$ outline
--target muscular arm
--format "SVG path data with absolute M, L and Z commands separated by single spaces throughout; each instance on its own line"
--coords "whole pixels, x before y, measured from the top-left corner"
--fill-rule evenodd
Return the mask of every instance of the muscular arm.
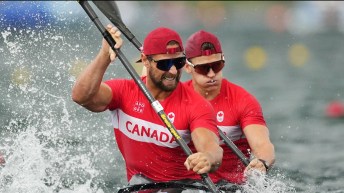
M 256 124 L 253 124 L 249 125 L 244 128 L 244 132 L 245 134 L 254 156 L 259 159 L 262 159 L 268 162 L 269 165 L 272 165 L 275 161 L 275 156 L 274 147 L 270 140 L 269 135 L 269 131 L 267 127 L 262 125 Z M 259 160 L 255 159 L 250 162 L 248 168 L 254 168 L 262 171 L 266 171 L 264 166 Z
M 72 97 L 73 101 L 74 101 L 87 109 L 91 111 L 98 112 L 105 110 L 105 108 L 110 101 L 112 97 L 112 93 L 110 88 L 106 84 L 102 83 L 102 79 L 105 72 L 107 68 L 110 63 L 110 59 L 107 53 L 100 51 L 96 58 L 92 62 L 79 76 L 72 90 Z
M 72 89 L 72 100 L 89 110 L 95 112 L 99 112 L 104 111 L 106 107 L 110 102 L 112 98 L 112 92 L 109 86 L 102 82 L 103 77 L 108 66 L 109 66 L 110 62 L 114 60 L 116 56 L 115 54 L 108 44 L 104 38 L 102 41 L 102 47 L 98 54 L 95 58 L 79 76 L 76 81 Z M 108 25 L 107 29 L 110 33 L 116 42 L 115 48 L 119 48 L 122 44 L 122 40 L 120 37 L 121 33 L 110 25 Z
M 219 140 L 215 133 L 205 128 L 196 128 L 191 134 L 192 139 L 197 151 L 198 152 L 189 156 L 186 161 L 185 165 L 189 171 L 191 169 L 195 172 L 199 174 L 211 172 L 215 171 L 221 164 L 223 155 L 223 149 L 219 145 Z

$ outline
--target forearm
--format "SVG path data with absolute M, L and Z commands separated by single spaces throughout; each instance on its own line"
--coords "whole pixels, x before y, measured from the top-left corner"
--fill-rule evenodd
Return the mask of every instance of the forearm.
M 265 160 L 271 166 L 275 161 L 275 153 L 273 144 L 269 142 L 265 142 L 265 143 L 258 145 L 256 145 L 253 149 L 252 147 L 252 152 L 255 157 L 259 159 Z
M 248 141 L 249 145 L 251 149 L 252 153 L 256 158 L 266 160 L 269 164 L 273 164 L 275 161 L 275 153 L 274 146 L 271 142 L 269 136 L 269 131 L 267 127 L 263 125 L 252 124 L 244 128 L 244 132 Z
M 88 103 L 98 92 L 104 75 L 107 68 L 110 63 L 110 59 L 108 54 L 103 52 L 104 51 L 100 51 L 94 60 L 86 68 L 78 77 L 74 86 L 73 85 L 72 94 L 72 99 L 79 104 L 83 105 L 84 104 Z
M 221 165 L 223 156 L 223 150 L 219 145 L 219 140 L 217 136 L 212 132 L 204 128 L 197 128 L 198 131 L 192 133 L 192 138 L 196 148 L 197 152 L 200 152 L 208 154 L 211 159 L 209 160 L 211 164 L 211 168 L 210 172 L 214 171 Z

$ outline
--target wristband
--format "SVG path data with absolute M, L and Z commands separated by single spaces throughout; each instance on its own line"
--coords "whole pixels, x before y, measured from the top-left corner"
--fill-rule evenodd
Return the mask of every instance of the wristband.
M 257 159 L 262 162 L 267 172 L 269 169 L 269 164 L 267 163 L 268 162 L 262 159 Z

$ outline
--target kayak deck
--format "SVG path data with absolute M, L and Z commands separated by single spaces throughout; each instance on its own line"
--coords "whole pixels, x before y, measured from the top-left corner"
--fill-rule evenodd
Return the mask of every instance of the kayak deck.
M 181 192 L 185 190 L 202 190 L 202 192 L 210 192 L 210 191 L 207 187 L 207 186 L 199 182 L 191 183 L 187 183 L 179 181 L 172 181 L 168 182 L 160 182 L 152 183 L 138 184 L 127 186 L 119 190 L 118 193 L 122 193 L 143 192 L 162 192 L 166 193 L 170 192 L 173 193 L 177 192 Z M 233 184 L 228 184 L 224 185 L 218 186 L 217 187 L 220 192 L 227 192 L 225 193 L 235 192 L 241 189 L 239 185 Z

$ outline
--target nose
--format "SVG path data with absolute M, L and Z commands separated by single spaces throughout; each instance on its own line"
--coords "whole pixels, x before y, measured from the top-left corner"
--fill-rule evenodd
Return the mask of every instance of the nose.
M 208 77 L 213 77 L 217 74 L 212 70 L 214 69 L 210 68 L 208 73 L 207 74 Z
M 175 65 L 171 65 L 173 66 L 169 69 L 169 73 L 173 74 L 177 74 L 178 70 L 176 69 Z

